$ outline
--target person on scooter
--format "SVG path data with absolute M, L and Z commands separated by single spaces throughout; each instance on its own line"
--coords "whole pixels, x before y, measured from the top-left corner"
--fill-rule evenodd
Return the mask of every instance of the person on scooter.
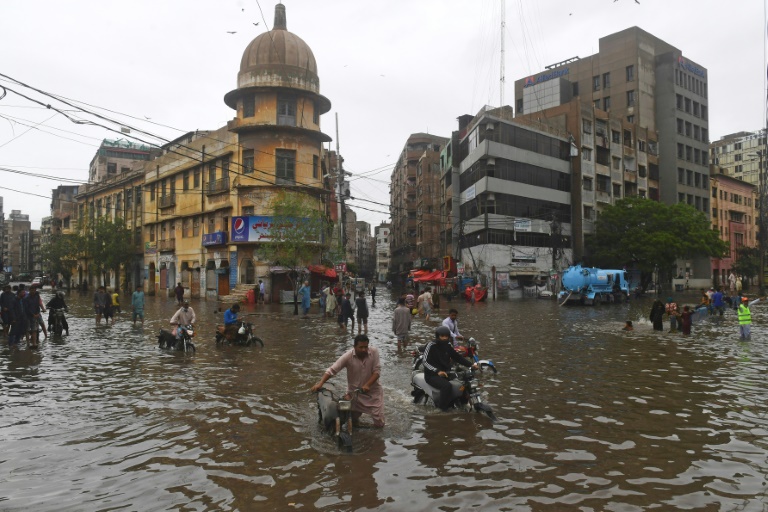
M 67 307 L 64 298 L 64 292 L 60 291 L 45 305 L 49 309 L 48 326 L 48 331 L 53 333 L 54 315 L 54 309 L 61 309 L 67 311 Z M 68 336 L 68 324 L 64 315 L 62 313 L 62 327 Z
M 347 375 L 347 389 L 348 393 L 360 388 L 365 394 L 359 394 L 353 404 L 353 422 L 357 423 L 361 414 L 366 413 L 372 415 L 374 427 L 380 428 L 385 425 L 383 410 L 383 389 L 379 381 L 381 370 L 380 358 L 378 349 L 374 347 L 369 347 L 369 340 L 366 334 L 358 334 L 354 339 L 353 349 L 342 354 L 332 366 L 327 369 L 319 381 L 311 389 L 312 393 L 320 390 L 325 382 L 345 368 Z
M 189 305 L 189 300 L 184 299 L 182 303 L 182 307 L 174 314 L 170 321 L 171 325 L 175 325 L 174 333 L 177 339 L 181 339 L 182 326 L 194 325 L 196 320 L 196 315 L 193 309 Z
M 444 411 L 449 410 L 452 399 L 452 386 L 450 382 L 448 373 L 452 368 L 452 361 L 466 367 L 477 369 L 477 365 L 470 362 L 455 351 L 451 343 L 451 330 L 447 327 L 442 325 L 435 330 L 435 339 L 427 344 L 424 353 L 424 373 L 425 381 L 431 386 L 440 390 L 440 401 L 435 405 Z
M 240 310 L 240 306 L 236 303 L 224 312 L 224 327 L 219 328 L 219 332 L 225 336 L 227 340 L 231 342 L 236 337 L 238 329 L 238 314 Z

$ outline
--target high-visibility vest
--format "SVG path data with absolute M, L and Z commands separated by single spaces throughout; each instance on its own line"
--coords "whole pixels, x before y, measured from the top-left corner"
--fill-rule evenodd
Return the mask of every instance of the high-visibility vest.
M 738 310 L 738 319 L 740 325 L 747 325 L 751 324 L 751 312 L 749 308 L 743 304 L 740 304 Z

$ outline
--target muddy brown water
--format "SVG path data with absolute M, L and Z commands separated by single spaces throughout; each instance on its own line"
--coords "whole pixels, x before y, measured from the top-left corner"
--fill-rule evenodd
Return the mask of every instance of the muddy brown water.
M 44 342 L 40 351 L 9 350 L 5 339 L 0 340 L 0 376 L 2 380 L 0 438 L 0 510 L 72 511 L 389 510 L 633 511 L 640 510 L 765 510 L 767 455 L 766 387 L 768 306 L 754 305 L 752 341 L 740 341 L 735 313 L 696 323 L 691 337 L 654 332 L 646 319 L 651 300 L 641 299 L 626 305 L 560 308 L 555 302 L 535 299 L 468 304 L 455 301 L 462 331 L 479 339 L 481 356 L 495 360 L 499 374 L 484 373 L 478 381 L 500 421 L 473 413 L 444 413 L 410 402 L 410 355 L 397 352 L 391 336 L 392 299 L 381 296 L 371 311 L 369 335 L 382 354 L 387 424 L 383 431 L 367 428 L 355 432 L 355 453 L 341 455 L 331 438 L 318 428 L 315 400 L 309 389 L 336 357 L 351 347 L 352 335 L 338 332 L 334 321 L 321 318 L 314 306 L 309 320 L 293 317 L 291 306 L 248 307 L 266 347 L 215 347 L 216 303 L 192 301 L 199 318 L 194 356 L 158 350 L 155 337 L 176 309 L 174 300 L 148 297 L 145 328 L 132 327 L 129 312 L 121 313 L 115 326 L 95 326 L 89 296 L 70 296 L 70 336 Z M 437 324 L 414 319 L 413 344 L 426 341 Z M 636 331 L 621 332 L 625 319 L 633 319 Z

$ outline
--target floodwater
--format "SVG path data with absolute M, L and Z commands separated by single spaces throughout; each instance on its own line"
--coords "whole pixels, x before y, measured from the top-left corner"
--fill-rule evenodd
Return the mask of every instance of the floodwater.
M 485 415 L 461 412 L 444 413 L 410 402 L 410 355 L 398 353 L 390 332 L 392 299 L 382 296 L 371 310 L 369 336 L 381 352 L 387 423 L 383 431 L 365 427 L 354 434 L 355 453 L 344 455 L 318 426 L 315 399 L 309 389 L 338 355 L 351 347 L 352 335 L 339 332 L 334 321 L 321 318 L 315 307 L 308 321 L 292 316 L 292 306 L 249 307 L 266 347 L 215 347 L 216 303 L 192 302 L 199 316 L 195 355 L 159 351 L 155 337 L 177 307 L 171 299 L 148 297 L 145 328 L 132 327 L 128 312 L 121 313 L 115 326 L 95 326 L 89 296 L 70 296 L 70 335 L 60 340 L 46 340 L 39 351 L 8 349 L 6 339 L 0 340 L 0 411 L 0 511 L 80 511 L 381 510 L 388 511 L 453 510 L 514 511 L 765 510 L 768 443 L 765 375 L 768 364 L 768 305 L 754 305 L 752 341 L 739 341 L 736 315 L 730 310 L 723 319 L 706 319 L 695 325 L 692 336 L 654 332 L 646 319 L 650 298 L 619 305 L 560 308 L 555 302 L 535 299 L 468 304 L 457 301 L 461 330 L 479 340 L 481 357 L 495 360 L 499 374 L 484 373 L 478 381 L 499 419 L 494 425 Z M 437 324 L 415 318 L 412 339 L 426 341 Z M 636 331 L 621 332 L 625 319 L 633 319 Z

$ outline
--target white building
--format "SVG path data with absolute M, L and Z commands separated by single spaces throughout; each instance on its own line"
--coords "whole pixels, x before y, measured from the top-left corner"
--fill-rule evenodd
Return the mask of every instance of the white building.
M 390 224 L 382 222 L 379 226 L 374 227 L 374 230 L 376 242 L 376 279 L 380 282 L 385 283 L 388 279 L 390 256 Z

